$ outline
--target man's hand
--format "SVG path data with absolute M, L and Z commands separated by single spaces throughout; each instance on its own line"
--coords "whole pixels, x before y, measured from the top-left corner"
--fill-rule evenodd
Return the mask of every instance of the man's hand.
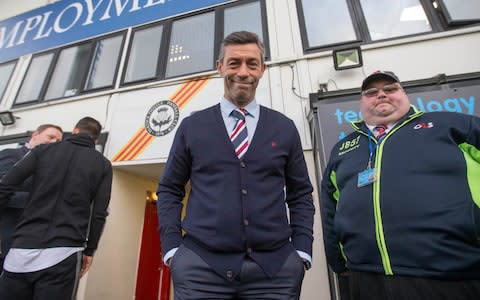
M 82 260 L 82 265 L 80 271 L 80 278 L 88 271 L 92 263 L 94 257 L 90 256 L 83 255 Z

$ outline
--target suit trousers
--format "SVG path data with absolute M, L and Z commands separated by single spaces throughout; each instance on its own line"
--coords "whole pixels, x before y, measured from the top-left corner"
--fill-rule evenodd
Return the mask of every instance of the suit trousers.
M 79 278 L 79 273 L 82 261 L 82 251 L 73 254 L 59 263 L 51 267 L 34 272 L 18 273 L 9 272 L 4 269 L 0 277 L 0 299 L 31 300 L 68 300 L 75 299 Z
M 465 300 L 480 299 L 480 280 L 456 280 L 438 279 L 419 277 L 401 276 L 397 275 L 389 276 L 382 274 L 363 272 L 350 272 L 349 276 L 350 296 L 350 300 L 423 300 L 427 299 L 436 300 Z
M 243 263 L 240 274 L 234 280 L 230 281 L 216 273 L 201 257 L 183 245 L 181 245 L 172 259 L 171 268 L 171 272 L 174 288 L 174 300 L 212 300 L 216 299 L 221 300 L 227 299 L 244 300 L 259 300 L 263 299 L 267 300 L 295 300 L 299 299 L 303 279 L 305 270 L 302 260 L 296 252 L 292 252 L 287 259 L 279 272 L 272 278 L 268 277 L 256 262 L 251 259 L 246 257 Z

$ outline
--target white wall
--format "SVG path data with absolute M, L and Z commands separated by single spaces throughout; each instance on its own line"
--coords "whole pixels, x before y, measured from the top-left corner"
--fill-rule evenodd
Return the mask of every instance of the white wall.
M 326 259 L 323 244 L 323 236 L 321 227 L 321 223 L 318 193 L 315 175 L 313 154 L 310 150 L 305 153 L 305 157 L 308 167 L 309 175 L 314 186 L 313 199 L 315 207 L 314 230 L 313 259 L 313 264 L 311 269 L 307 271 L 304 278 L 300 300 L 325 300 L 330 299 L 330 291 L 328 283 L 328 276 Z
M 112 194 L 110 205 L 110 211 L 101 241 L 94 257 L 93 264 L 86 280 L 86 292 L 84 296 L 85 300 L 102 299 L 122 300 L 134 299 L 138 261 L 140 251 L 141 233 L 142 233 L 147 190 L 156 191 L 156 182 L 132 175 L 122 171 L 115 170 L 113 179 Z
M 329 90 L 356 88 L 360 87 L 362 80 L 367 75 L 377 70 L 390 70 L 395 72 L 402 81 L 406 81 L 429 78 L 441 73 L 452 75 L 480 71 L 480 59 L 478 59 L 478 52 L 480 48 L 480 26 L 476 26 L 452 31 L 401 39 L 392 41 L 362 46 L 362 51 L 364 66 L 360 68 L 336 71 L 333 66 L 332 56 L 311 55 L 307 58 L 308 68 L 304 70 L 310 80 L 300 82 L 308 86 L 303 88 L 312 92 L 317 92 L 319 83 L 328 83 Z

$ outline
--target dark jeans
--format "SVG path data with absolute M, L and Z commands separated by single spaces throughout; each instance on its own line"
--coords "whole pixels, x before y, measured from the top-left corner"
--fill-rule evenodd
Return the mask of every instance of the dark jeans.
M 80 268 L 82 262 L 81 258 L 82 252 L 77 252 L 59 263 L 49 268 L 35 272 L 21 273 L 13 273 L 4 270 L 0 277 L 0 299 L 31 300 L 66 300 L 75 299 L 78 282 L 78 276 Z
M 194 252 L 182 245 L 177 251 L 172 261 L 171 272 L 174 286 L 175 300 L 196 300 L 233 299 L 237 300 L 242 299 L 252 299 L 258 300 L 262 299 L 275 300 L 295 300 L 299 299 L 304 273 L 304 266 L 302 261 L 298 254 L 294 252 L 288 257 L 280 271 L 272 278 L 266 276 L 262 269 L 252 260 L 248 258 L 245 259 L 239 277 L 230 282 L 218 274 Z
M 447 300 L 465 300 L 480 299 L 480 280 L 448 280 L 417 277 L 401 276 L 396 275 L 390 276 L 380 274 L 364 272 L 350 272 L 349 276 L 350 296 L 350 300 Z

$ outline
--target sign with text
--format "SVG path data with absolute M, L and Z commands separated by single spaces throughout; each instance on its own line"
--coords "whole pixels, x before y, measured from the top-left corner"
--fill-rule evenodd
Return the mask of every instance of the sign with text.
M 37 52 L 108 33 L 117 31 L 128 27 L 142 24 L 170 17 L 188 12 L 231 1 L 231 0 L 106 0 L 63 0 L 2 21 L 0 23 L 0 62 L 4 62 L 26 54 Z

